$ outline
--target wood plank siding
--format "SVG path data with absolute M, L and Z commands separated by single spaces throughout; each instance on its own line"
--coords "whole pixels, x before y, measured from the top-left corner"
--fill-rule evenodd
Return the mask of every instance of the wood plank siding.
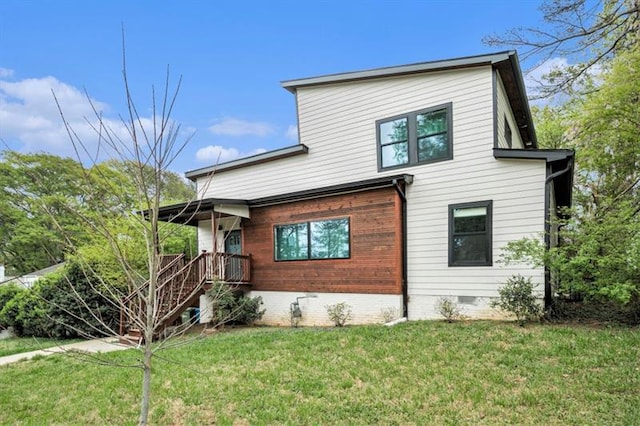
M 251 254 L 253 283 L 252 291 L 338 292 L 343 293 L 400 294 L 402 271 L 401 233 L 400 199 L 393 188 L 384 188 L 355 193 L 252 209 L 250 218 L 242 223 L 244 251 Z M 350 259 L 328 259 L 281 261 L 274 261 L 274 226 L 278 225 L 347 217 L 350 221 Z

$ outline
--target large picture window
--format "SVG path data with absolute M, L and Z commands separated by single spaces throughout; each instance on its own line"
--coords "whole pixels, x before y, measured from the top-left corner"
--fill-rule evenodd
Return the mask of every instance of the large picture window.
M 377 121 L 378 166 L 379 170 L 447 160 L 452 158 L 452 103 L 447 104 Z
M 487 200 L 482 202 L 452 205 L 449 206 L 449 266 L 492 266 L 492 202 Z
M 349 222 L 348 218 L 326 220 L 314 221 L 294 224 L 278 225 L 274 227 L 275 239 L 275 261 L 315 259 L 331 259 L 350 258 L 350 241 Z

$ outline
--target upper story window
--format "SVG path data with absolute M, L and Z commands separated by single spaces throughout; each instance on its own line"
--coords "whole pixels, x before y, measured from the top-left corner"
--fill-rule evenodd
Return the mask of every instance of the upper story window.
M 507 118 L 505 114 L 504 118 L 504 122 L 505 140 L 509 148 L 512 148 L 512 131 Z
M 333 219 L 274 226 L 275 238 L 275 261 L 318 259 L 333 259 L 350 258 L 350 243 L 349 218 Z
M 434 107 L 376 121 L 377 132 L 378 166 L 379 170 L 422 164 L 452 159 L 453 155 L 452 138 L 452 103 Z

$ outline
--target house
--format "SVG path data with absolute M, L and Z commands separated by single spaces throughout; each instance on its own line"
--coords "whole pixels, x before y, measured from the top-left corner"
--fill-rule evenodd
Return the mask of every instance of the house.
M 197 226 L 199 248 L 215 257 L 220 278 L 246 284 L 249 296 L 262 296 L 265 306 L 264 324 L 288 324 L 294 311 L 299 310 L 301 325 L 327 325 L 326 306 L 345 301 L 352 307 L 353 323 L 374 323 L 390 316 L 407 316 L 409 320 L 440 318 L 435 303 L 442 297 L 452 298 L 470 318 L 495 317 L 498 313 L 488 306 L 502 283 L 515 274 L 533 277 L 540 299 L 549 304 L 553 291 L 548 272 L 525 264 L 505 266 L 499 262 L 501 252 L 508 242 L 546 234 L 546 244 L 555 244 L 551 220 L 561 206 L 570 206 L 574 154 L 570 150 L 539 150 L 516 52 L 510 51 L 491 54 L 292 80 L 281 83 L 294 97 L 297 106 L 299 144 L 185 173 L 197 186 L 200 202 L 161 208 L 161 219 Z M 210 299 L 200 296 L 202 320 L 207 321 Z
M 5 276 L 5 267 L 2 265 L 0 265 L 0 285 L 5 284 L 14 284 L 28 288 L 32 287 L 35 282 L 39 279 L 45 276 L 58 270 L 64 266 L 64 262 L 61 262 L 34 272 L 14 277 Z

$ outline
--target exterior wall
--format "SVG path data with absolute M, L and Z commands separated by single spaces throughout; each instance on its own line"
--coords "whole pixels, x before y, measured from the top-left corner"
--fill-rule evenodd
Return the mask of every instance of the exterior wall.
M 243 251 L 251 255 L 252 275 L 252 290 L 260 291 L 321 292 L 391 294 L 400 294 L 402 273 L 400 201 L 393 187 L 368 191 L 253 209 L 251 219 L 243 222 Z M 274 261 L 274 225 L 343 217 L 348 217 L 350 221 L 350 259 L 329 259 Z
M 224 236 L 226 231 L 240 229 L 241 218 L 236 216 L 231 216 L 229 217 L 222 217 L 217 219 L 217 223 L 220 228 L 216 233 L 217 243 L 217 252 L 224 252 Z M 197 236 L 198 240 L 198 250 L 214 251 L 214 247 L 212 233 L 212 220 L 204 220 L 198 222 Z
M 543 295 L 544 269 L 533 270 L 529 265 L 502 265 L 498 262 L 501 251 L 508 242 L 527 236 L 534 237 L 544 232 L 545 160 L 498 160 L 493 157 L 494 137 L 494 109 L 493 72 L 490 66 L 467 69 L 302 88 L 297 93 L 300 141 L 309 147 L 309 154 L 220 173 L 215 176 L 206 192 L 207 197 L 252 199 L 401 173 L 414 174 L 414 182 L 407 187 L 407 238 L 409 319 L 437 318 L 433 303 L 440 297 L 451 296 L 461 301 L 469 315 L 475 317 L 493 317 L 497 314 L 486 306 L 490 298 L 496 296 L 500 284 L 513 274 L 531 275 Z M 296 222 L 295 218 L 343 217 L 351 210 L 320 200 L 302 202 L 304 211 L 291 212 L 292 206 L 278 206 L 252 210 L 250 221 L 243 231 L 246 252 L 252 255 L 255 294 L 271 291 L 269 300 L 279 299 L 284 292 L 321 293 L 338 290 L 346 293 L 375 292 L 400 295 L 399 287 L 380 286 L 378 279 L 353 276 L 354 281 L 344 280 L 344 287 L 322 284 L 346 275 L 336 261 L 273 262 L 273 224 Z M 453 126 L 453 160 L 377 172 L 376 120 L 443 104 L 452 102 Z M 448 267 L 448 204 L 493 200 L 493 266 L 471 267 Z M 496 91 L 498 126 L 504 119 L 504 113 L 513 120 L 499 77 Z M 360 272 L 367 273 L 380 262 L 363 257 L 359 264 Z M 512 128 L 514 148 L 522 144 L 515 123 Z M 286 312 L 293 299 L 287 296 L 280 302 Z M 377 220 L 377 226 L 384 226 L 386 214 Z
M 416 178 L 408 193 L 408 259 L 409 319 L 426 319 L 439 317 L 433 306 L 439 297 L 463 297 L 466 301 L 476 298 L 466 308 L 470 316 L 478 318 L 493 318 L 498 313 L 486 307 L 489 298 L 496 297 L 499 286 L 515 273 L 533 277 L 541 298 L 544 290 L 544 268 L 532 269 L 530 265 L 519 264 L 506 266 L 499 262 L 502 250 L 508 242 L 525 237 L 540 237 L 544 229 L 544 195 L 545 161 L 507 160 L 481 161 L 484 154 L 477 152 L 475 160 L 469 160 L 462 179 L 433 178 L 429 184 L 423 184 Z M 448 204 L 493 200 L 493 266 L 453 267 L 448 266 Z
M 198 221 L 197 237 L 198 241 L 198 249 L 201 251 L 205 250 L 208 251 L 213 251 L 214 247 L 213 248 L 212 225 L 212 221 L 210 220 Z
M 486 137 L 487 156 L 491 155 L 493 133 L 492 96 L 492 70 L 490 66 L 448 71 L 304 88 L 299 90 L 296 97 L 298 105 L 300 142 L 310 147 L 308 154 L 215 174 L 212 180 L 202 178 L 198 180 L 198 186 L 205 189 L 204 197 L 252 199 L 388 175 L 402 173 L 402 169 L 378 173 L 377 168 L 376 133 L 375 121 L 387 117 L 452 102 L 453 112 L 454 156 L 462 155 L 482 137 Z M 449 161 L 428 166 L 428 173 L 454 172 Z M 406 168 L 407 173 L 414 173 L 418 168 Z
M 276 292 L 250 291 L 249 297 L 262 297 L 266 311 L 260 323 L 270 325 L 291 325 L 290 307 L 291 303 L 296 301 L 296 297 L 304 297 L 299 300 L 302 317 L 297 325 L 304 326 L 329 326 L 334 324 L 328 319 L 326 306 L 344 302 L 348 303 L 352 310 L 352 318 L 346 324 L 364 324 L 381 323 L 390 318 L 394 319 L 402 316 L 402 295 L 380 295 L 348 293 L 326 293 Z
M 518 127 L 515 120 L 509 103 L 507 97 L 505 89 L 498 71 L 496 71 L 496 80 L 497 108 L 496 112 L 497 116 L 497 123 L 498 147 L 501 148 L 510 148 L 509 147 L 505 138 L 505 115 L 506 117 L 512 132 L 512 149 L 524 149 L 524 145 L 522 141 Z

